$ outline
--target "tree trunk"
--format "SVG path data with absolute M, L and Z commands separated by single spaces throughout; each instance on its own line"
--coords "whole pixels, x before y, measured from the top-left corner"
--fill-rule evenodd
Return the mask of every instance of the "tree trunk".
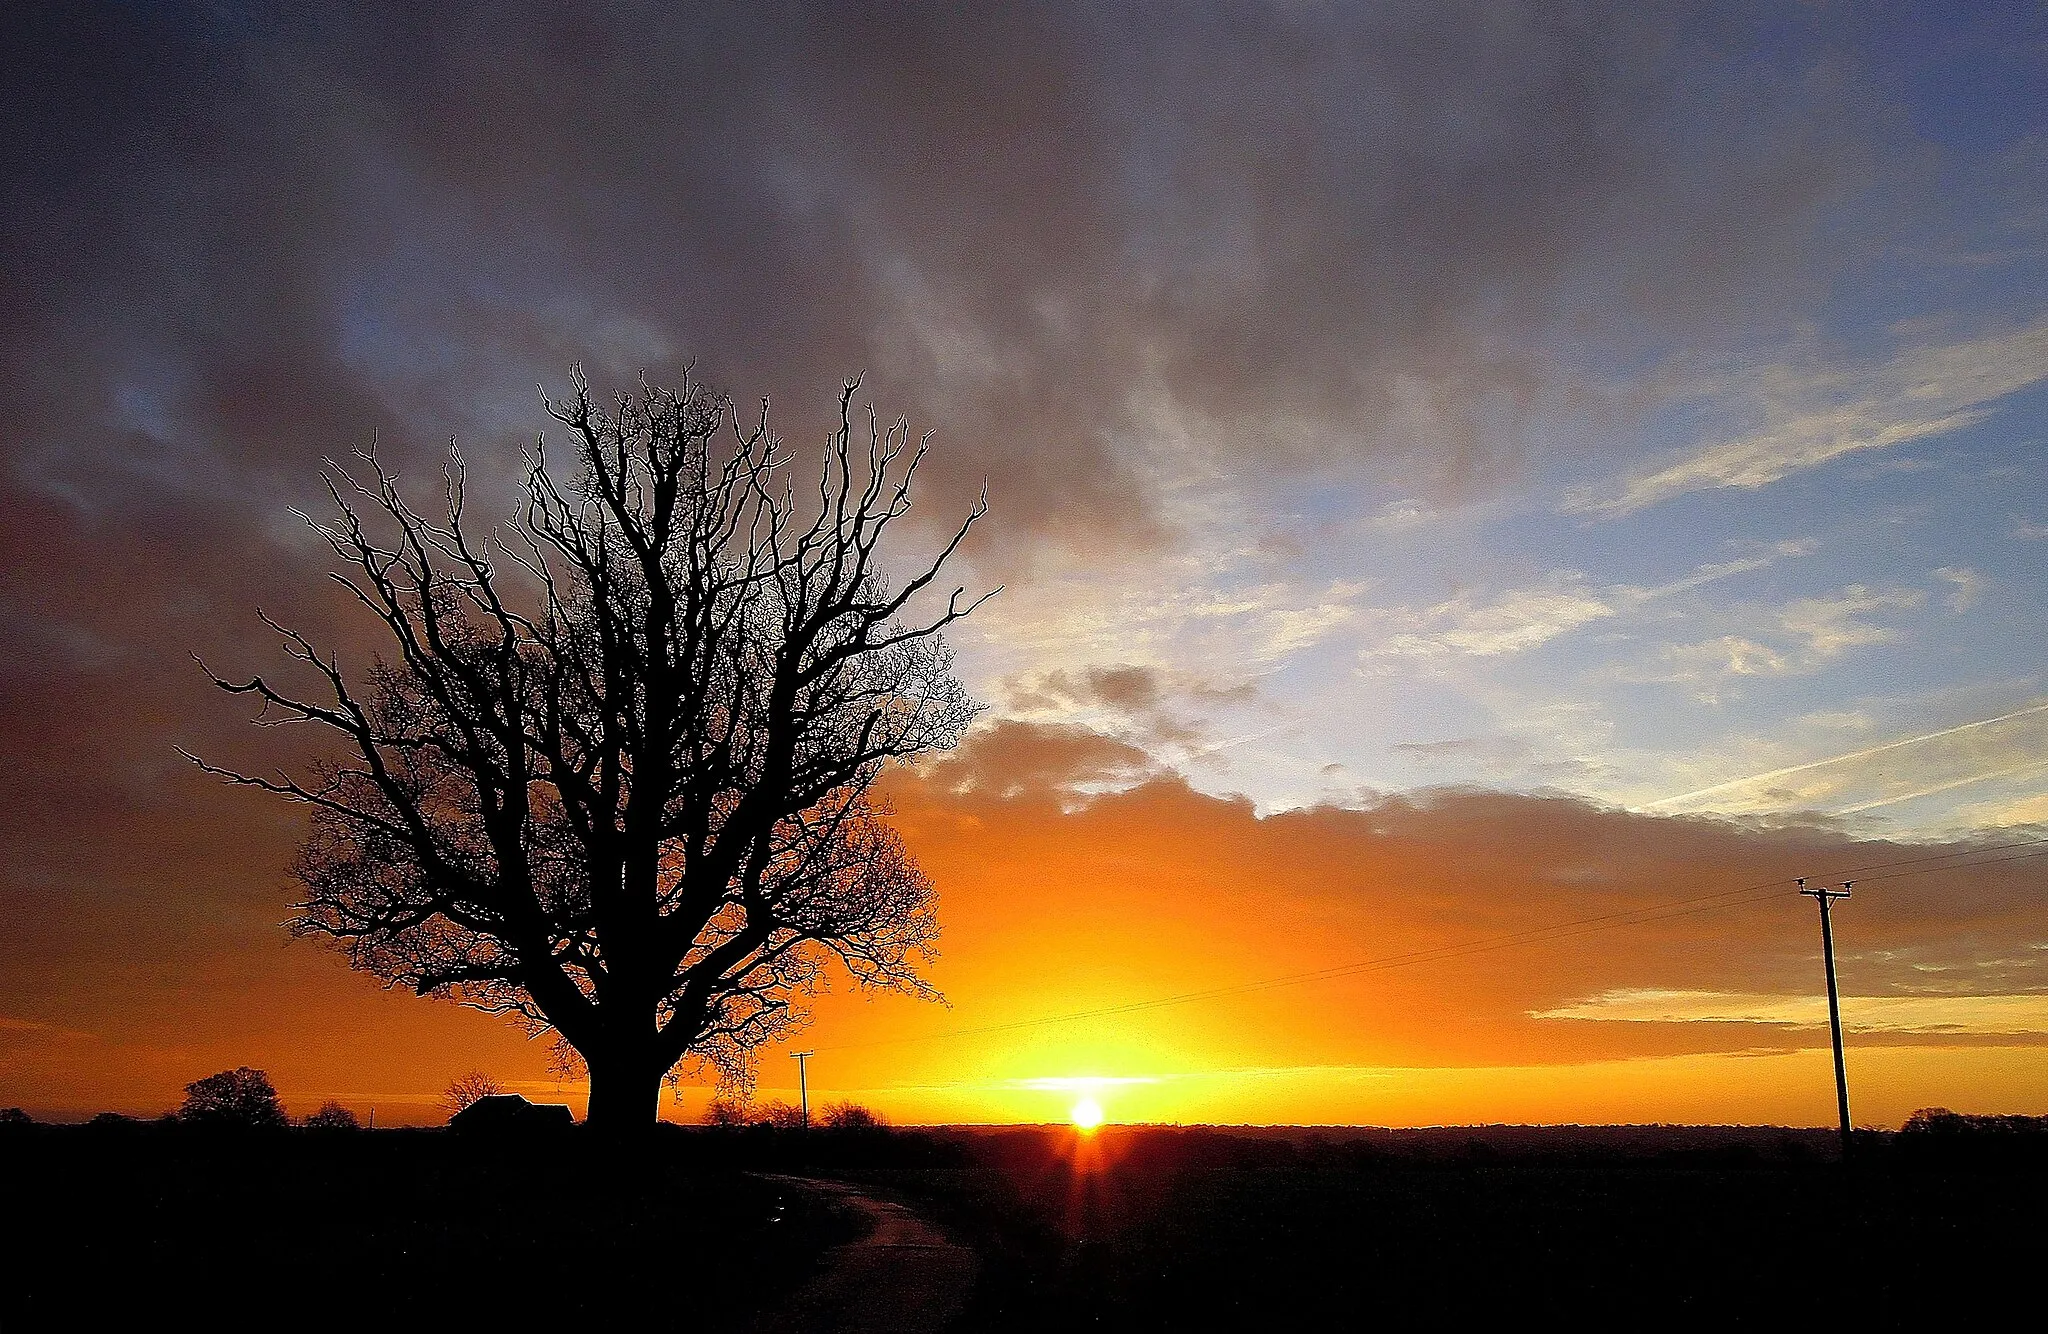
M 658 1117 L 661 1077 L 647 1053 L 629 1052 L 587 1061 L 590 1073 L 590 1095 L 585 1123 L 588 1128 L 610 1135 L 633 1135 L 643 1133 L 654 1125 Z

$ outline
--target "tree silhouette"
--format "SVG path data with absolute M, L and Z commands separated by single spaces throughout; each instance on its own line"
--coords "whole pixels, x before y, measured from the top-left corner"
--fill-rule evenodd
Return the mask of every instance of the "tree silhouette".
M 482 1071 L 472 1071 L 451 1081 L 440 1098 L 440 1105 L 452 1118 L 483 1098 L 500 1094 L 503 1090 L 494 1078 Z
M 866 1106 L 845 1099 L 824 1108 L 822 1118 L 824 1125 L 831 1129 L 847 1131 L 873 1131 L 883 1129 L 887 1124 L 883 1117 Z
M 336 658 L 266 617 L 320 684 L 312 699 L 256 678 L 215 683 L 265 702 L 259 722 L 316 722 L 343 735 L 353 755 L 305 780 L 210 771 L 311 805 L 315 824 L 295 870 L 306 891 L 294 929 L 339 940 L 354 965 L 424 995 L 447 996 L 554 1033 L 588 1065 L 592 1126 L 651 1126 L 663 1077 L 689 1056 L 742 1075 L 757 1045 L 789 1029 L 828 959 L 838 958 L 862 985 L 933 995 L 916 971 L 937 935 L 933 891 L 872 795 L 885 764 L 953 745 L 974 714 L 939 632 L 980 604 L 960 589 L 919 617 L 914 605 L 986 510 L 985 494 L 921 571 L 894 590 L 885 584 L 877 548 L 905 513 L 926 442 L 869 414 L 857 445 L 848 381 L 814 492 L 796 487 L 766 411 L 744 428 L 728 400 L 688 381 L 595 405 L 579 370 L 573 400 L 543 404 L 568 433 L 580 477 L 559 486 L 537 444 L 510 535 L 480 537 L 465 527 L 460 453 L 446 471 L 446 522 L 423 518 L 372 455 L 361 481 L 336 466 L 326 476 L 337 517 L 314 524 L 344 563 L 338 578 L 382 624 L 396 653 L 353 685 Z
M 303 1123 L 305 1129 L 320 1131 L 355 1131 L 361 1128 L 360 1121 L 351 1110 L 335 1101 L 329 1101 L 322 1104 L 317 1110 L 306 1117 Z
M 243 1128 L 281 1128 L 289 1123 L 277 1094 L 265 1072 L 247 1067 L 239 1067 L 197 1080 L 186 1087 L 186 1098 L 176 1114 L 178 1120 L 185 1123 Z
M 752 1109 L 750 1119 L 751 1123 L 787 1130 L 799 1129 L 805 1125 L 801 1108 L 779 1099 L 773 1099 Z
M 751 1120 L 751 1108 L 744 1100 L 721 1092 L 708 1103 L 704 1116 L 704 1124 L 715 1127 L 730 1128 L 748 1125 Z

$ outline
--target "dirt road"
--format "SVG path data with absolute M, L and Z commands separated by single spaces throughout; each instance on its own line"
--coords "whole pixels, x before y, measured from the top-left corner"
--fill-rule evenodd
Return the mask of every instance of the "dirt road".
M 868 1227 L 864 1236 L 826 1252 L 822 1273 L 763 1316 L 754 1328 L 757 1334 L 931 1334 L 947 1329 L 964 1308 L 980 1264 L 976 1255 L 903 1206 L 876 1198 L 844 1182 L 776 1175 L 765 1178 L 792 1189 L 821 1195 L 857 1213 Z

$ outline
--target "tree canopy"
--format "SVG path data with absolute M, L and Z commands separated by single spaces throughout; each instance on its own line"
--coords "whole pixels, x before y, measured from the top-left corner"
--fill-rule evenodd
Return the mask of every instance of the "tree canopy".
M 186 1098 L 176 1114 L 178 1121 L 194 1124 L 246 1128 L 282 1128 L 290 1123 L 278 1096 L 265 1071 L 248 1067 L 239 1067 L 197 1080 L 186 1087 Z
M 485 535 L 466 520 L 462 456 L 447 467 L 441 514 L 423 516 L 372 453 L 325 476 L 334 516 L 313 523 L 342 563 L 336 577 L 381 624 L 390 653 L 356 676 L 298 632 L 269 621 L 317 688 L 289 689 L 261 676 L 216 683 L 263 701 L 263 723 L 317 723 L 344 738 L 348 757 L 305 778 L 211 771 L 310 805 L 314 827 L 295 868 L 305 892 L 293 928 L 340 942 L 354 965 L 424 995 L 452 997 L 555 1034 L 590 1071 L 592 1123 L 650 1123 L 662 1079 L 689 1057 L 744 1079 L 753 1049 L 790 1029 L 827 962 L 838 961 L 860 985 L 933 995 L 919 971 L 938 934 L 933 888 L 890 825 L 873 788 L 886 765 L 954 744 L 974 714 L 940 632 L 980 604 L 962 588 L 926 593 L 987 507 L 985 494 L 900 586 L 884 577 L 883 537 L 905 516 L 928 441 L 853 408 L 858 381 L 845 384 L 815 487 L 797 485 L 766 408 L 746 426 L 728 399 L 692 381 L 595 402 L 579 371 L 571 399 L 543 403 L 568 436 L 575 478 L 557 480 L 542 436 L 530 457 L 516 521 Z

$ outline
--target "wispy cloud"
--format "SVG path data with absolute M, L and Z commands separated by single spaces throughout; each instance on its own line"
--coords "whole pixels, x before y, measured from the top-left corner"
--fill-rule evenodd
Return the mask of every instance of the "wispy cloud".
M 1586 625 L 1638 611 L 1654 603 L 1733 576 L 1764 569 L 1781 556 L 1804 556 L 1814 549 L 1809 543 L 1785 543 L 1767 554 L 1702 565 L 1684 576 L 1661 585 L 1593 585 L 1582 572 L 1570 569 L 1555 570 L 1542 583 L 1491 594 L 1465 592 L 1429 607 L 1382 609 L 1374 617 L 1386 636 L 1360 653 L 1363 662 L 1400 658 L 1423 659 L 1451 656 L 1500 657 L 1527 653 Z M 1807 614 L 1817 617 L 1823 612 L 1817 608 Z
M 2014 798 L 1974 803 L 1957 811 L 1958 822 L 1970 826 L 1990 829 L 2040 825 L 2048 827 L 2048 791 Z
M 1704 699 L 1715 699 L 1718 686 L 1734 679 L 1794 676 L 1815 673 L 1853 649 L 1888 643 L 1898 638 L 1898 628 L 1872 619 L 1878 613 L 1912 610 L 1925 602 L 1923 591 L 1907 588 L 1871 589 L 1862 585 L 1851 585 L 1832 594 L 1796 599 L 1778 606 L 1749 609 L 1741 613 L 1739 629 L 1705 639 L 1663 646 L 1650 661 L 1618 667 L 1613 673 L 1616 680 L 1692 686 Z
M 1161 1080 L 1156 1076 L 1060 1076 L 1024 1078 L 1002 1081 L 992 1087 L 1033 1091 L 1092 1091 L 1107 1087 L 1156 1084 Z
M 95 1039 L 94 1034 L 43 1021 L 0 1015 L 0 1039 L 13 1039 L 22 1041 L 65 1042 Z
M 1415 499 L 1402 499 L 1388 502 L 1375 511 L 1369 522 L 1371 527 L 1382 532 L 1408 532 L 1425 526 L 1437 516 L 1434 510 Z
M 1837 594 L 1793 600 L 1778 611 L 1778 621 L 1784 632 L 1800 642 L 1807 656 L 1817 661 L 1835 657 L 1849 649 L 1885 643 L 1896 638 L 1897 630 L 1868 621 L 1869 614 L 1883 611 L 1912 609 L 1920 605 L 1925 596 L 1917 589 L 1873 590 L 1861 585 L 1851 585 Z
M 1589 623 L 1616 615 L 1617 607 L 1607 591 L 1588 586 L 1581 572 L 1558 571 L 1542 586 L 1506 590 L 1489 598 L 1467 592 L 1420 611 L 1403 609 L 1383 614 L 1389 621 L 1414 627 L 1398 630 L 1364 655 L 1369 659 L 1387 657 L 1427 658 L 1453 654 L 1487 657 L 1524 653 Z
M 1684 458 L 1604 487 L 1575 488 L 1562 505 L 1567 513 L 1624 515 L 1693 491 L 1730 488 L 1755 489 L 1851 453 L 1881 449 L 1953 432 L 1985 419 L 1997 400 L 2048 378 L 2048 319 L 2014 332 L 1941 345 L 1907 348 L 1880 365 L 1859 368 L 1767 366 L 1743 392 L 1754 399 L 1758 427 L 1708 442 Z
M 1272 665 L 1327 638 L 1358 615 L 1358 600 L 1368 585 L 1361 580 L 1262 579 L 1238 557 L 1210 561 L 1184 555 L 1158 564 L 1105 570 L 1089 566 L 1047 575 L 1012 598 L 991 603 L 979 627 L 988 641 L 1036 675 L 1059 669 L 1084 670 L 1101 663 L 1146 659 L 1159 663 L 1234 664 L 1255 670 Z
M 1953 614 L 1961 615 L 1978 605 L 1990 583 L 1989 579 L 1977 571 L 1964 567 L 1942 567 L 1932 571 L 1934 576 L 1952 585 L 1952 590 L 1944 597 L 1944 602 Z
M 1694 990 L 1616 989 L 1550 1009 L 1530 1011 L 1533 1018 L 1636 1023 L 1741 1023 L 1814 1028 L 1828 1021 L 1827 1005 L 1822 997 Z M 1863 1033 L 2018 1035 L 2048 1034 L 2048 995 L 2032 994 L 1844 996 L 1841 1003 L 1844 1028 Z

